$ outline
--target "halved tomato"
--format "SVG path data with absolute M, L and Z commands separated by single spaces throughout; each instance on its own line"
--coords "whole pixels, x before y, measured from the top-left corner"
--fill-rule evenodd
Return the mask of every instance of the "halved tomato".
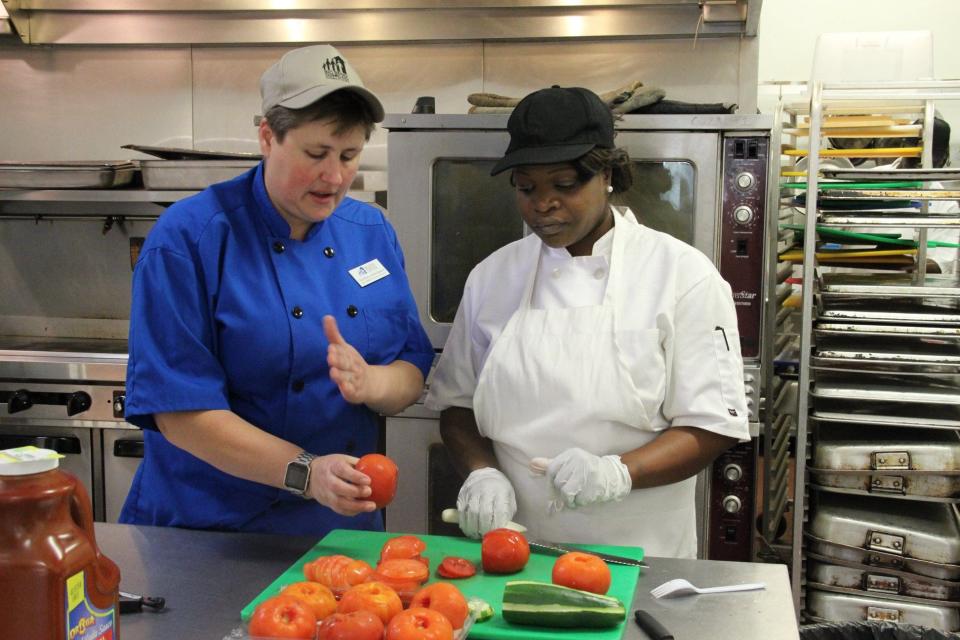
M 429 570 L 421 561 L 410 559 L 388 559 L 379 563 L 376 568 L 376 573 L 392 581 L 414 581 L 420 583 L 426 582 L 429 578 Z
M 411 535 L 404 535 L 389 539 L 383 546 L 381 550 L 380 557 L 381 561 L 389 559 L 419 559 L 420 555 L 426 548 L 426 544 L 418 537 Z

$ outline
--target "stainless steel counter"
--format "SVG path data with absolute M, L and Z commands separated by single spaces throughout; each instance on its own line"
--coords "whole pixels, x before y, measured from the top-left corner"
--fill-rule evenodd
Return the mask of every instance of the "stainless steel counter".
M 222 639 L 240 626 L 239 610 L 316 542 L 314 538 L 204 532 L 175 529 L 96 523 L 97 542 L 104 553 L 121 567 L 121 591 L 166 598 L 165 611 L 122 615 L 119 635 L 123 640 Z M 714 640 L 795 640 L 799 638 L 785 565 L 647 558 L 651 568 L 642 570 L 624 639 L 646 640 L 647 636 L 631 621 L 634 609 L 647 609 L 679 640 L 707 638 Z M 764 582 L 769 586 L 763 591 L 690 597 L 656 601 L 649 596 L 650 589 L 674 577 L 685 577 L 701 587 L 732 582 Z

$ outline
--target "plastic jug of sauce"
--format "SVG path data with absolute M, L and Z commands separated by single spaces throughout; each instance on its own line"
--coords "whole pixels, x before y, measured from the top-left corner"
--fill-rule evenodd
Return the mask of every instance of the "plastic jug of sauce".
M 116 564 L 102 554 L 95 542 L 91 501 L 82 483 L 73 475 L 58 469 L 59 453 L 30 446 L 0 451 L 0 598 L 0 634 L 5 638 L 40 640 L 119 640 L 118 595 L 120 573 Z

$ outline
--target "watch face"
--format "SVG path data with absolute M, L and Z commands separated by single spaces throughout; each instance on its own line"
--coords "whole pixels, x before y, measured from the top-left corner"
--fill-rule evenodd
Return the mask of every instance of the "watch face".
M 305 491 L 309 475 L 309 466 L 302 463 L 291 463 L 287 465 L 284 483 L 286 487 L 302 492 Z

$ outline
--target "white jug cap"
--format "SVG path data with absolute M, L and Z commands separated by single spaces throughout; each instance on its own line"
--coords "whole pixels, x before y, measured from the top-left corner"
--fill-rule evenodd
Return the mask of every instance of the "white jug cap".
M 25 446 L 11 449 L 0 450 L 0 476 L 15 476 L 41 473 L 58 467 L 60 458 L 65 457 L 54 450 L 40 448 L 33 446 Z

